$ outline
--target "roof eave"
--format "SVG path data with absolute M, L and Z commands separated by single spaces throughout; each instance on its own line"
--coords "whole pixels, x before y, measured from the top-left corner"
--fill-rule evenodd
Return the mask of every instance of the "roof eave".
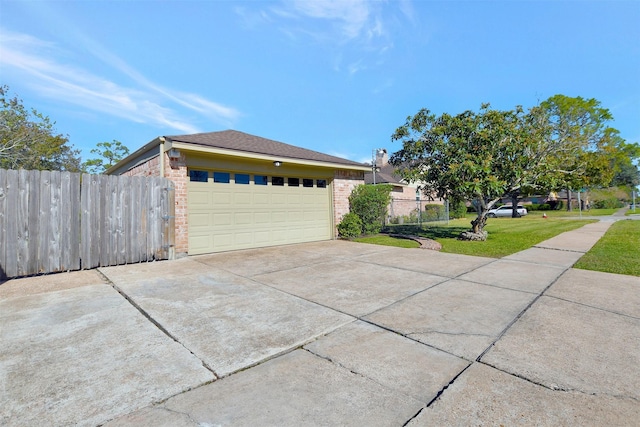
M 106 170 L 104 174 L 110 175 L 121 171 L 120 170 L 138 157 L 148 152 L 159 145 L 162 137 L 157 137 L 123 159 L 119 161 L 114 165 Z
M 171 141 L 170 146 L 171 148 L 198 153 L 214 154 L 251 159 L 256 159 L 268 161 L 276 161 L 289 162 L 298 165 L 322 167 L 327 167 L 337 169 L 365 171 L 369 171 L 370 167 L 366 165 L 357 165 L 343 164 L 335 162 L 327 162 L 295 158 L 291 157 L 270 155 L 233 149 L 229 149 L 205 146 L 191 143 L 184 143 L 175 141 Z M 166 142 L 170 142 L 169 137 Z

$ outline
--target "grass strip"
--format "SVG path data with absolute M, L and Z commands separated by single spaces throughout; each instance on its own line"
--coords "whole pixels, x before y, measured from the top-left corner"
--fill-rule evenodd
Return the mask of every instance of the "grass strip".
M 602 238 L 595 244 L 593 248 L 582 257 L 573 268 L 629 275 L 640 276 L 640 221 L 626 220 L 628 221 L 619 221 L 613 224 Z
M 573 230 L 595 221 L 596 220 L 576 220 L 558 219 L 526 216 L 522 218 L 501 218 L 489 219 L 484 229 L 490 234 L 485 242 L 473 242 L 457 240 L 457 236 L 462 232 L 470 229 L 470 218 L 449 221 L 448 225 L 444 224 L 419 227 L 403 225 L 389 226 L 388 230 L 394 233 L 416 235 L 438 241 L 443 247 L 442 252 L 497 258 L 503 257 L 529 248 L 536 244 L 555 236 L 563 232 Z M 374 237 L 366 237 L 357 241 L 366 242 Z

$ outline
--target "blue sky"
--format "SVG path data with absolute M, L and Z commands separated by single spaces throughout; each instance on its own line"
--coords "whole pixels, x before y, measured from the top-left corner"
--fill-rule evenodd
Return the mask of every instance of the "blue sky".
M 97 142 L 119 140 L 133 151 L 158 136 L 234 129 L 358 161 L 369 161 L 375 147 L 397 152 L 401 145 L 389 139 L 396 128 L 421 108 L 456 114 L 489 101 L 494 108 L 529 107 L 555 94 L 598 99 L 615 116 L 614 126 L 628 142 L 640 142 L 640 1 L 286 1 L 143 1 L 64 1 L 0 0 L 0 84 L 5 84 L 29 106 L 54 119 L 58 133 L 68 134 L 71 142 L 87 158 Z

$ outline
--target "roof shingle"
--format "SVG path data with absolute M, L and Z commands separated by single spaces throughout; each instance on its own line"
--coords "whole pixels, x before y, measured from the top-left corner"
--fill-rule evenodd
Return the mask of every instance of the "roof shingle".
M 234 130 L 227 130 L 215 132 L 203 133 L 184 135 L 166 136 L 165 138 L 174 142 L 187 143 L 205 146 L 259 154 L 284 158 L 306 160 L 356 166 L 366 166 L 365 164 L 356 162 L 338 157 L 329 155 L 269 139 L 256 136 Z

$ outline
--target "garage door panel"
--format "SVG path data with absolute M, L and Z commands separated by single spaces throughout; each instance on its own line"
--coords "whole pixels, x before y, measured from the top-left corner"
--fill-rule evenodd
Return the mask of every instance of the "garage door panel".
M 189 198 L 188 202 L 190 206 L 194 206 L 200 208 L 206 208 L 211 206 L 211 195 L 209 192 L 196 190 L 192 190 L 189 194 Z
M 243 226 L 249 225 L 254 223 L 253 217 L 252 213 L 245 212 L 243 213 L 236 213 L 235 215 L 235 219 L 234 224 L 237 226 Z
M 189 254 L 196 254 L 310 241 L 331 239 L 331 216 L 329 188 L 318 188 L 279 186 L 244 185 L 231 183 L 210 183 L 188 183 L 188 198 Z
M 271 194 L 270 203 L 273 206 L 282 206 L 286 205 L 286 203 L 287 199 L 285 194 L 277 193 L 273 193 L 275 194 Z
M 216 226 L 229 226 L 233 225 L 232 217 L 231 213 L 226 212 L 224 213 L 215 213 L 212 215 L 213 219 L 212 223 L 210 225 L 215 227 Z
M 252 197 L 253 195 L 253 201 L 254 205 L 260 206 L 261 205 L 267 206 L 269 205 L 270 195 L 265 193 L 261 193 L 253 192 Z
M 190 226 L 197 228 L 201 227 L 205 228 L 209 226 L 210 222 L 210 214 L 206 213 L 190 213 L 188 219 Z
M 267 231 L 263 230 L 261 231 L 259 230 L 254 232 L 254 240 L 257 246 L 258 245 L 265 245 L 269 243 L 271 238 L 270 237 L 271 233 L 267 229 Z
M 264 224 L 270 224 L 271 222 L 271 213 L 269 212 L 255 212 L 254 214 L 254 218 L 255 224 L 261 225 Z
M 213 204 L 215 206 L 225 206 L 229 207 L 232 206 L 233 199 L 233 195 L 231 193 L 227 192 L 219 191 L 217 191 L 212 194 Z

